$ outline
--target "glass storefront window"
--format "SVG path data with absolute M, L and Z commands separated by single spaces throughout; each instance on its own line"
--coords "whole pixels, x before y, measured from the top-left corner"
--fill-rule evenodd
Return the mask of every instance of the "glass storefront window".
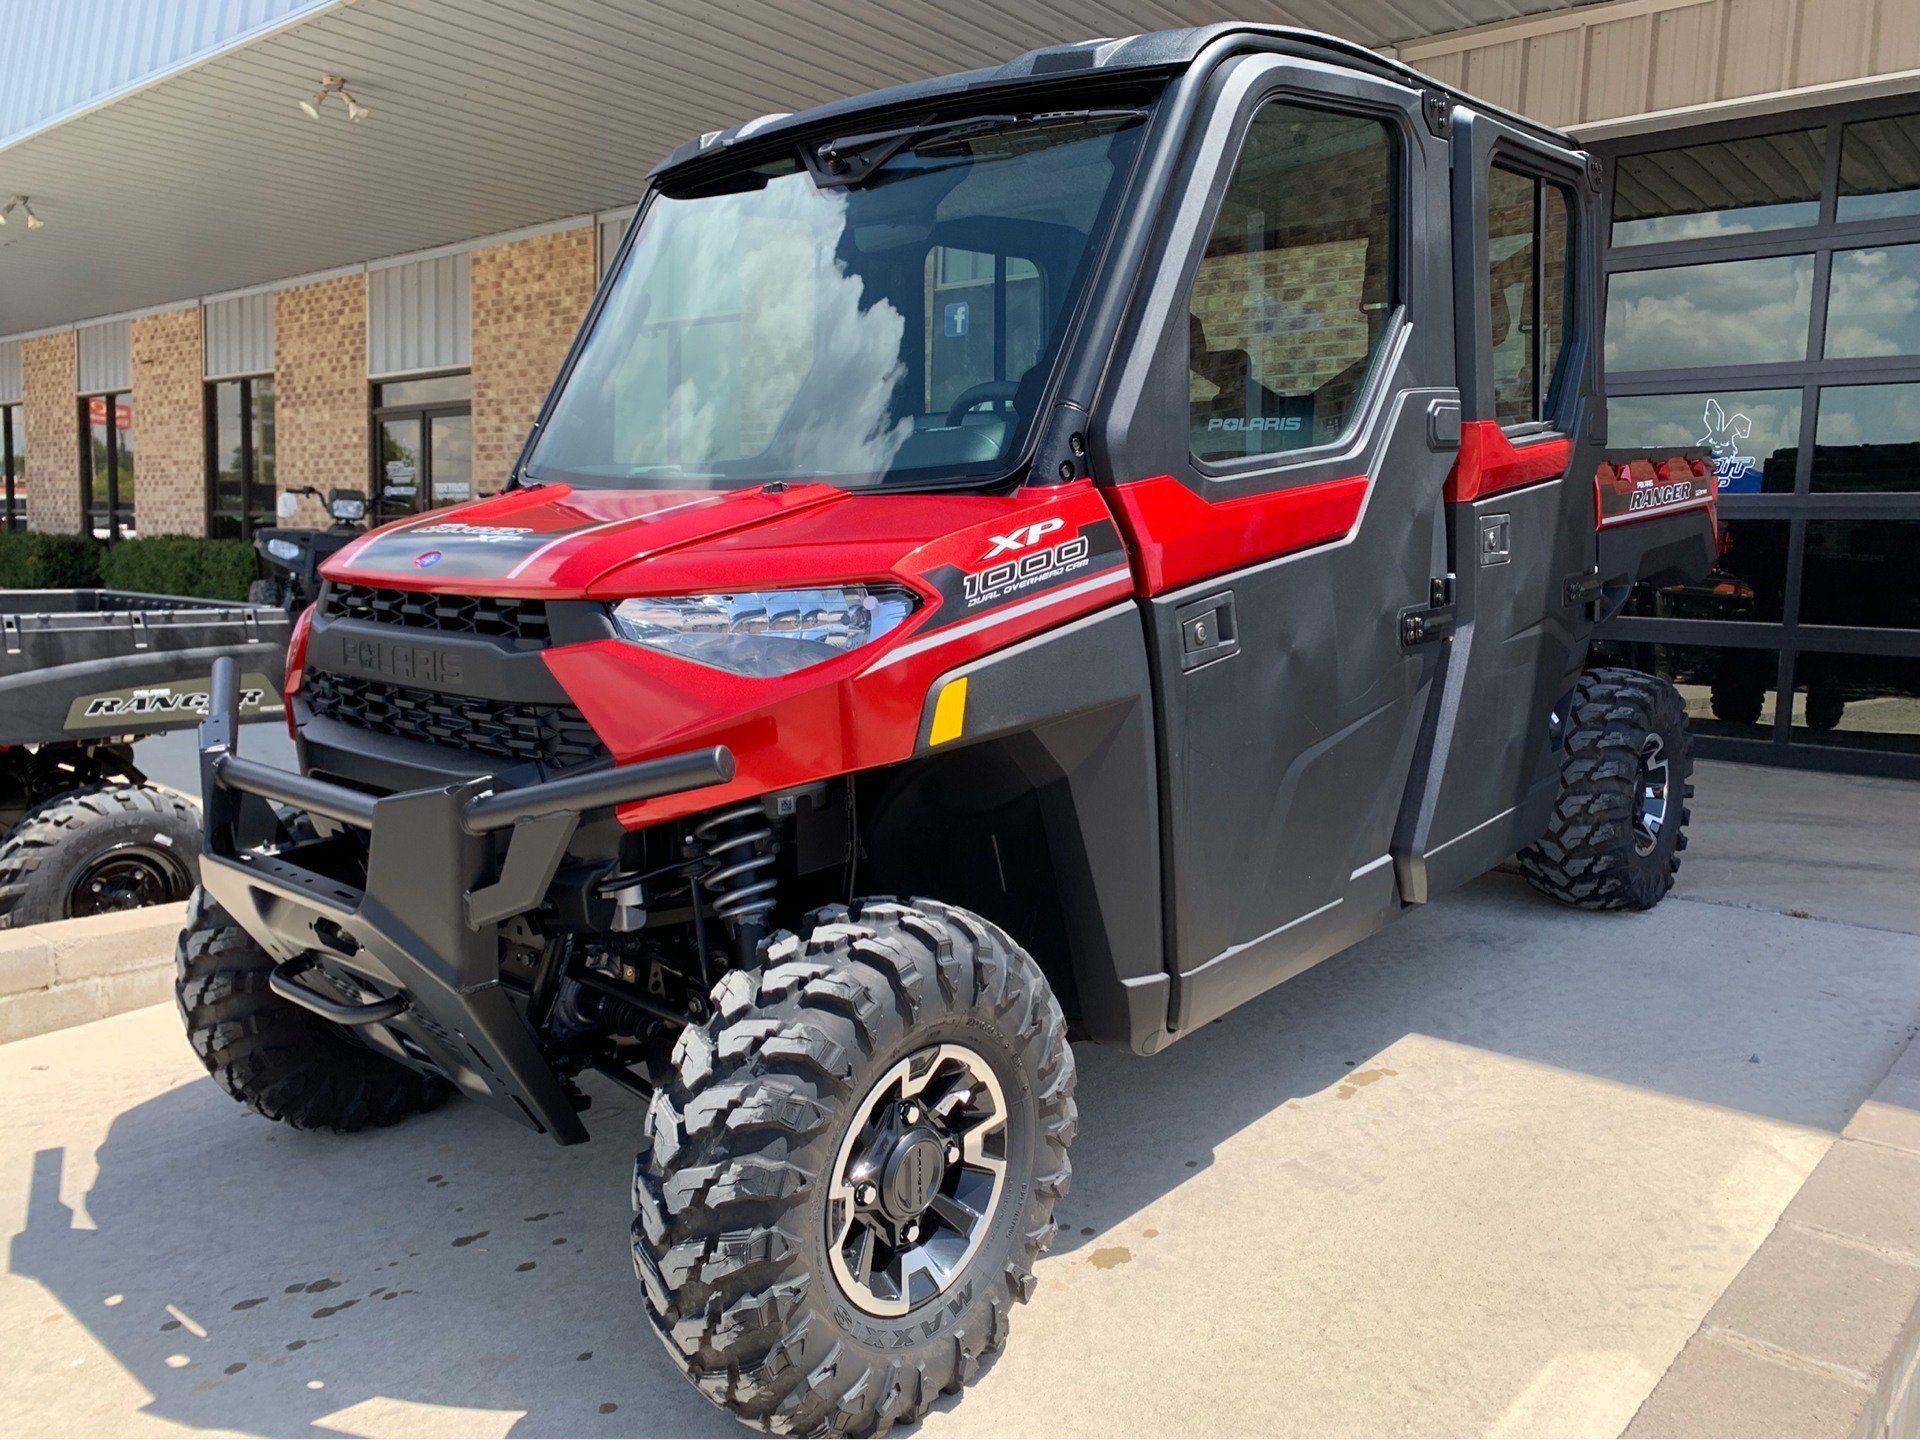
M 1808 521 L 1799 618 L 1802 624 L 1920 629 L 1920 520 L 1812 520 Z
M 135 533 L 135 462 L 133 401 L 130 392 L 118 392 L 85 397 L 80 401 L 83 478 L 87 528 L 97 539 L 108 540 L 130 537 Z
M 1595 642 L 1591 664 L 1622 664 L 1671 680 L 1683 700 L 1691 729 L 1698 735 L 1767 740 L 1776 720 L 1778 654 L 1773 649 L 1661 644 L 1610 640 Z
M 1721 494 L 1792 492 L 1794 486 L 1803 393 L 1796 388 L 1761 391 L 1694 392 L 1651 396 L 1612 397 L 1608 405 L 1610 443 L 1617 446 L 1663 449 L 1703 446 L 1710 452 Z
M 1870 220 L 1920 215 L 1920 114 L 1849 123 L 1844 129 L 1837 217 L 1841 221 Z
M 1863 358 L 1920 353 L 1920 244 L 1838 251 L 1833 255 L 1824 353 L 1827 358 Z
M 1611 242 L 1616 246 L 1696 239 L 1810 225 L 1818 221 L 1825 148 L 1823 129 L 1811 129 L 1692 146 L 1623 158 L 1616 169 Z
M 1920 657 L 1804 652 L 1795 656 L 1790 737 L 1794 742 L 1920 754 Z
M 27 482 L 25 468 L 24 405 L 16 403 L 0 406 L 0 529 L 14 530 L 26 528 Z
M 1702 584 L 1655 587 L 1643 584 L 1634 588 L 1624 613 L 1637 616 L 1779 623 L 1783 619 L 1790 531 L 1788 520 L 1723 519 L 1720 528 L 1720 551 L 1713 570 Z
M 467 372 L 382 382 L 376 388 L 375 404 L 378 408 L 468 403 L 471 398 L 471 381 Z
M 1609 277 L 1606 317 L 1606 366 L 1610 373 L 1719 367 L 1798 361 L 1806 358 L 1814 264 L 1812 255 L 1793 255 L 1622 272 Z
M 371 498 L 373 517 L 379 523 L 432 508 L 463 502 L 474 497 L 470 409 L 467 401 L 472 389 L 469 374 L 464 372 L 383 382 L 373 386 L 374 455 Z
M 1811 484 L 1814 492 L 1920 492 L 1920 383 L 1825 387 L 1820 391 Z
M 266 376 L 213 382 L 208 386 L 210 423 L 209 534 L 221 538 L 248 538 L 255 529 L 276 525 L 275 498 L 274 379 Z

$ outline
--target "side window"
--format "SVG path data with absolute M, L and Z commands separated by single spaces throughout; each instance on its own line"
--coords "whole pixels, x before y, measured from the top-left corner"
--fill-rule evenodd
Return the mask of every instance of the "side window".
M 1381 121 L 1273 102 L 1255 113 L 1193 284 L 1189 325 L 1191 450 L 1206 462 L 1288 452 L 1335 441 L 1347 427 L 1393 302 L 1391 245 L 1395 218 L 1393 137 Z
M 1568 293 L 1573 275 L 1568 196 L 1559 185 L 1496 166 L 1487 186 L 1490 329 L 1495 421 L 1506 427 L 1541 421 L 1552 413 L 1557 396 L 1556 379 L 1567 341 Z

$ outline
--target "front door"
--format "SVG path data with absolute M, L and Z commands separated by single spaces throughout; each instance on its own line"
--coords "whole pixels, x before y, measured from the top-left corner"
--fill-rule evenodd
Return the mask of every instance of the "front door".
M 1118 380 L 1098 444 L 1112 504 L 1131 540 L 1150 633 L 1160 734 L 1174 1029 L 1187 1031 L 1376 928 L 1398 907 L 1392 849 L 1445 643 L 1409 643 L 1448 567 L 1441 498 L 1460 432 L 1450 297 L 1447 145 L 1427 128 L 1421 93 L 1395 82 L 1283 56 L 1252 56 L 1223 65 L 1187 187 L 1165 208 L 1167 235 Z
M 384 382 L 374 388 L 373 519 L 377 524 L 473 499 L 470 386 L 467 374 L 450 374 Z

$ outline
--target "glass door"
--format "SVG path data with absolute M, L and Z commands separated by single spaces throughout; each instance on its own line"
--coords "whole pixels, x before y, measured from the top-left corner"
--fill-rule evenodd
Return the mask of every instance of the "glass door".
M 374 520 L 380 523 L 467 500 L 473 496 L 469 375 L 462 373 L 382 382 L 374 387 L 374 468 L 372 492 Z
M 109 541 L 134 535 L 135 475 L 132 396 L 127 392 L 90 396 L 82 400 L 83 462 L 86 468 L 84 493 L 88 529 L 95 538 Z

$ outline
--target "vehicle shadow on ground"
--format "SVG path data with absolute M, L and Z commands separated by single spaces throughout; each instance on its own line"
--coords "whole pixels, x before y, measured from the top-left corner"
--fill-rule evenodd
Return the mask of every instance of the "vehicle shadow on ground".
M 344 1138 L 295 1134 L 247 1114 L 201 1080 L 126 1110 L 111 1124 L 79 1216 L 61 1196 L 66 1151 L 37 1154 L 27 1224 L 11 1241 L 10 1270 L 39 1282 L 154 1396 L 148 1412 L 185 1425 L 295 1435 L 377 1432 L 548 1435 L 740 1434 L 682 1379 L 649 1333 L 625 1248 L 625 1201 L 638 1106 L 619 1091 L 595 1089 L 594 1144 L 561 1149 L 466 1102 L 378 1134 Z M 1079 1046 L 1081 1132 L 1057 1253 L 1091 1243 L 1207 1166 L 1217 1146 L 1287 1102 L 1348 1084 L 1401 1037 L 1415 1033 L 1801 1125 L 1838 1130 L 1920 1017 L 1920 940 L 1700 904 L 1670 903 L 1651 916 L 1589 916 L 1558 910 L 1507 876 L 1493 876 L 1365 942 L 1150 1060 Z

